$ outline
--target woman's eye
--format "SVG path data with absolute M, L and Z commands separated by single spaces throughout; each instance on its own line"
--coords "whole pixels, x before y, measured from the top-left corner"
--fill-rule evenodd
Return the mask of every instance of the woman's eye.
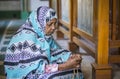
M 58 23 L 56 22 L 50 22 L 46 24 L 49 26 L 53 25 L 52 24 L 56 25 Z
M 51 26 L 52 24 L 53 23 L 48 23 L 48 26 Z

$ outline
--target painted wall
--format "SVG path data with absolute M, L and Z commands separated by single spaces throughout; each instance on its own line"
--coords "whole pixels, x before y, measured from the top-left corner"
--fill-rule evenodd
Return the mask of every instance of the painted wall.
M 30 0 L 29 5 L 30 3 L 29 8 L 30 11 L 36 10 L 39 6 L 49 6 L 49 2 L 45 0 L 46 1 L 42 0 Z
M 13 0 L 15 1 L 11 0 L 6 0 L 8 1 L 1 0 L 0 3 L 0 19 L 8 19 L 15 18 L 19 18 L 22 16 L 20 15 L 21 9 L 20 0 L 15 0 L 17 1 Z
M 16 11 L 21 10 L 20 1 L 21 0 L 16 0 L 18 1 L 0 1 L 0 11 L 15 11 L 18 10 Z
M 48 0 L 4 0 L 6 1 L 2 0 L 0 2 L 0 19 L 8 19 L 6 18 L 10 19 L 15 18 L 21 19 L 19 18 L 24 19 L 26 19 L 28 17 L 29 13 L 30 12 L 37 9 L 39 6 L 49 6 L 49 4 Z

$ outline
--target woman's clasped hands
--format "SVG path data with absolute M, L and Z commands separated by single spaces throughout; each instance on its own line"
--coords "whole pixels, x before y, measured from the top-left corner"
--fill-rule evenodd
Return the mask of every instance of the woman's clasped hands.
M 66 64 L 67 69 L 75 68 L 79 68 L 80 67 L 82 58 L 80 54 L 73 54 L 73 55 L 69 57 L 70 58 L 66 61 L 65 65 Z

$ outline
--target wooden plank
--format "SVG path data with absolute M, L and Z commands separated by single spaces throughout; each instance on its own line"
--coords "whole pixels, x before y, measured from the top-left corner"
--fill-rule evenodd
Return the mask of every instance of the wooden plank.
M 84 43 L 79 39 L 77 37 L 73 37 L 73 42 L 77 45 L 84 49 L 86 52 L 87 50 L 87 54 L 88 53 L 93 57 L 95 57 L 95 49 L 92 48 L 94 47 L 90 47 Z
M 93 34 L 94 40 L 97 40 L 98 32 L 97 21 L 98 17 L 98 13 L 97 9 L 98 5 L 97 0 L 93 0 Z
M 61 27 L 59 27 L 59 30 L 67 36 L 68 36 L 69 39 L 70 37 L 69 32 L 68 31 Z
M 63 25 L 68 28 L 70 28 L 68 23 L 67 23 L 61 19 L 59 19 L 59 22 Z
M 117 12 L 118 10 L 117 17 L 117 27 L 118 25 L 117 31 L 118 31 L 117 35 L 117 39 L 119 39 L 120 41 L 120 0 L 117 0 Z
M 116 20 L 117 16 L 116 18 L 117 11 L 116 4 L 116 0 L 113 0 L 113 20 L 112 33 L 112 40 L 116 40 L 116 26 L 117 28 L 116 23 L 117 21 Z
M 69 29 L 70 39 L 69 37 L 70 41 L 71 42 L 72 42 L 73 30 L 73 26 L 72 28 L 73 24 L 73 9 L 74 11 L 73 6 L 73 0 L 69 0 L 70 7 L 69 5 L 70 8 L 68 16 L 69 15 L 70 15 L 69 18 L 70 22 L 69 25 Z
M 64 34 L 59 30 L 57 30 L 56 33 L 57 39 L 64 39 Z
M 120 63 L 120 55 L 110 55 L 109 58 L 109 63 Z
M 52 0 L 49 0 L 49 7 L 53 8 L 52 7 Z
M 74 1 L 73 4 L 73 11 L 72 9 L 73 13 L 73 16 L 74 14 L 73 19 L 73 27 L 77 27 L 77 22 L 78 16 L 77 15 L 78 9 L 77 11 L 78 6 L 77 1 L 79 0 L 72 0 Z
M 110 48 L 116 48 L 120 47 L 120 40 L 114 40 L 112 41 L 111 39 L 110 44 Z
M 61 0 L 57 0 L 58 8 L 59 13 L 58 14 L 58 19 L 61 19 L 62 12 L 61 11 Z
M 76 27 L 73 27 L 73 31 L 79 35 L 93 42 L 93 43 L 97 43 L 96 42 L 93 37 L 85 32 L 80 30 Z

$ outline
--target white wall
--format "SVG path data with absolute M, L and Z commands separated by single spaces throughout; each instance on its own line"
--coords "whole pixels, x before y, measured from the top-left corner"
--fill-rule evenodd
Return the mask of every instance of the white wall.
M 20 0 L 16 1 L 0 1 L 0 11 L 7 11 L 5 10 L 10 11 L 21 10 Z
M 35 10 L 40 6 L 49 6 L 49 2 L 47 1 L 35 0 L 30 0 L 29 5 L 29 9 L 30 11 Z

